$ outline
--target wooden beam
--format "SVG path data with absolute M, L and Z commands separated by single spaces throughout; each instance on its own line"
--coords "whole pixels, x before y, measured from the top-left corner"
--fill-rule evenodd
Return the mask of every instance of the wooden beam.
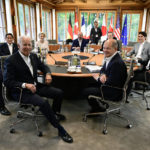
M 109 0 L 109 4 L 110 3 L 114 0 Z
M 95 1 L 98 3 L 101 1 L 99 0 Z
M 83 0 L 84 3 L 87 3 L 87 0 Z

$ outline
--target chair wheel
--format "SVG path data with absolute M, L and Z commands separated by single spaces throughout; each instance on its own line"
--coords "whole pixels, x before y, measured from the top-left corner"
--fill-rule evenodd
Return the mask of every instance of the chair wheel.
M 149 106 L 147 109 L 148 110 L 150 110 Z
M 11 134 L 15 133 L 15 129 L 13 127 L 11 130 L 10 128 L 10 133 L 13 133 Z
M 128 100 L 126 100 L 125 103 L 130 103 L 130 101 Z
M 84 121 L 82 122 L 87 122 L 87 118 L 84 116 L 82 120 Z
M 23 115 L 18 113 L 17 116 L 17 118 L 23 118 Z
M 42 131 L 39 131 L 38 134 L 39 137 L 42 137 L 43 135 Z
M 105 135 L 109 132 L 105 129 L 103 131 L 104 136 Z
M 126 126 L 128 129 L 132 128 L 132 126 L 133 125 L 129 124 Z

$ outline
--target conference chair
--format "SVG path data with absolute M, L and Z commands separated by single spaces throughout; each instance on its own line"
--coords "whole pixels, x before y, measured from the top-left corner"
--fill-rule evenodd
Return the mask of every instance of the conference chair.
M 132 128 L 132 126 L 129 120 L 126 118 L 121 114 L 121 110 L 124 106 L 126 101 L 126 92 L 128 85 L 128 84 L 130 80 L 133 76 L 133 60 L 131 60 L 130 65 L 128 71 L 128 75 L 125 83 L 123 87 L 124 88 L 120 88 L 104 85 L 103 84 L 100 88 L 100 92 L 101 90 L 102 95 L 101 97 L 92 95 L 91 94 L 88 98 L 92 100 L 94 100 L 92 99 L 96 100 L 99 105 L 101 105 L 105 103 L 105 104 L 109 106 L 110 107 L 106 107 L 106 111 L 102 112 L 100 112 L 88 113 L 84 114 L 83 119 L 83 121 L 87 121 L 87 117 L 93 116 L 104 115 L 104 119 L 103 134 L 107 134 L 108 133 L 107 126 L 107 121 L 109 117 L 110 114 L 117 116 L 127 121 L 127 126 L 125 127 L 130 128 Z M 103 92 L 103 91 L 105 88 L 109 88 L 113 89 L 111 88 L 117 89 L 122 91 L 122 99 L 119 101 L 115 100 L 117 101 L 113 101 L 106 99 L 105 98 Z
M 135 83 L 136 85 L 136 83 L 142 87 L 142 92 L 137 91 L 133 90 L 131 91 L 137 94 L 142 95 L 142 97 L 146 104 L 146 109 L 149 110 L 150 110 L 150 108 L 147 98 L 147 93 L 146 93 L 148 88 L 150 85 L 147 80 L 147 74 L 149 74 L 150 75 L 148 72 L 145 72 L 145 81 L 136 81 L 132 82 Z
M 32 104 L 23 104 L 22 101 L 22 95 L 23 89 L 18 87 L 15 87 L 20 90 L 20 94 L 19 101 L 14 104 L 18 106 L 17 116 L 17 120 L 13 122 L 10 126 L 10 133 L 14 133 L 16 132 L 15 127 L 15 126 L 24 121 L 30 119 L 35 122 L 34 123 L 35 125 L 37 130 L 37 134 L 39 137 L 43 135 L 42 131 L 39 130 L 39 128 L 37 120 L 38 118 L 43 116 L 43 115 L 39 113 L 39 107 L 31 105 Z M 8 102 L 12 101 L 14 102 L 13 98 L 11 97 L 9 88 L 7 88 L 4 84 L 3 82 L 2 84 L 2 94 L 5 101 L 5 102 L 9 103 Z M 4 68 L 4 63 L 6 59 L 7 59 L 9 55 L 7 56 L 2 56 L 0 57 L 1 67 L 2 74 L 3 74 Z

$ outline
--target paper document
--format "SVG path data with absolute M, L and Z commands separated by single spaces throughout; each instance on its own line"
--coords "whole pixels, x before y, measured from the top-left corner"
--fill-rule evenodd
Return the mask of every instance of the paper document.
M 98 66 L 94 65 L 96 66 L 92 65 L 86 65 L 85 68 L 87 68 L 90 72 L 94 73 L 98 73 L 102 67 L 103 66 Z

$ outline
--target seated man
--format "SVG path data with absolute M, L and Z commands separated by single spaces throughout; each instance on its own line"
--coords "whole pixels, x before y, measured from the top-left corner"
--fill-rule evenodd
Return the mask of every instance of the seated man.
M 73 140 L 70 136 L 58 122 L 57 118 L 55 117 L 59 115 L 61 106 L 62 98 L 62 91 L 49 85 L 52 81 L 52 79 L 49 67 L 42 63 L 36 54 L 31 53 L 32 47 L 31 41 L 30 37 L 25 36 L 21 36 L 18 43 L 19 50 L 18 52 L 11 56 L 5 61 L 4 70 L 4 84 L 10 89 L 12 97 L 17 101 L 19 100 L 20 91 L 15 87 L 18 87 L 23 88 L 22 97 L 22 103 L 27 104 L 32 104 L 35 106 L 39 106 L 41 111 L 52 125 L 56 128 L 57 128 L 62 139 L 67 142 L 73 142 Z M 45 85 L 37 82 L 37 70 L 41 70 L 44 73 L 45 77 Z M 41 97 L 42 96 L 55 99 L 54 100 L 52 110 L 48 102 Z
M 0 56 L 11 55 L 18 51 L 18 47 L 17 44 L 13 43 L 14 39 L 13 35 L 11 34 L 13 33 L 7 33 L 5 36 L 6 43 L 2 44 L 0 47 Z M 11 114 L 5 106 L 4 100 L 2 96 L 2 80 L 3 76 L 2 78 L 1 67 L 0 69 L 0 113 L 3 115 L 9 115 Z
M 107 35 L 107 40 L 110 39 L 115 39 L 117 42 L 117 48 L 118 46 L 117 51 L 120 51 L 119 46 L 119 42 L 118 42 L 116 37 L 113 36 L 113 32 L 108 32 Z M 102 46 L 100 50 L 103 51 L 103 47 L 106 40 L 104 40 L 102 44 Z
M 76 50 L 78 50 L 82 52 L 84 51 L 84 47 L 85 47 L 87 43 L 88 45 L 88 41 L 87 40 L 83 38 L 83 34 L 84 33 L 80 32 L 78 34 L 78 39 L 75 39 L 73 42 L 71 49 L 71 51 Z
M 101 96 L 100 87 L 103 84 L 115 87 L 121 88 L 124 86 L 127 76 L 127 69 L 125 64 L 120 55 L 118 54 L 117 49 L 117 44 L 116 40 L 112 39 L 105 41 L 103 51 L 105 56 L 104 61 L 105 62 L 101 70 L 100 71 L 100 76 L 96 74 L 93 74 L 94 79 L 97 81 L 97 86 L 95 87 L 90 87 L 84 90 L 84 94 L 88 100 L 89 105 L 92 107 L 91 112 L 105 111 L 106 108 L 101 106 L 97 104 L 97 101 L 92 99 L 93 100 L 89 99 L 88 98 L 89 95 Z M 103 92 L 105 99 L 108 99 L 113 101 L 120 100 L 121 100 L 122 96 L 122 92 L 117 90 L 118 89 L 111 88 L 107 88 L 109 89 L 105 89 Z
M 135 55 L 135 58 L 138 63 L 140 63 L 141 66 L 136 70 L 134 72 L 134 76 L 129 83 L 128 89 L 127 90 L 127 94 L 129 94 L 132 88 L 132 82 L 136 80 L 141 81 L 143 81 L 143 75 L 145 74 L 146 68 L 148 61 L 150 58 L 150 42 L 149 44 L 146 40 L 147 35 L 146 32 L 139 32 L 138 39 L 139 42 L 138 43 L 134 45 L 134 47 L 131 51 L 127 53 L 127 56 Z

